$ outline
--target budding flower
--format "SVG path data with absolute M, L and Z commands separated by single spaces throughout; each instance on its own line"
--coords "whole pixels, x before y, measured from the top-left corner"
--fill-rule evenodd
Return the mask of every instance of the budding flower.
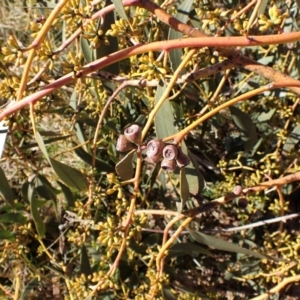
M 154 140 L 149 141 L 147 145 L 147 148 L 146 153 L 151 162 L 156 163 L 160 160 L 163 149 L 165 145 L 165 144 L 162 140 L 156 139 L 152 139 Z
M 168 160 L 172 160 L 176 159 L 178 154 L 178 150 L 176 146 L 174 145 L 168 145 L 164 147 L 163 151 L 162 155 L 163 154 L 164 159 Z
M 165 158 L 165 159 L 162 160 L 161 164 L 161 168 L 166 171 L 173 172 L 175 171 L 176 167 L 176 161 L 174 160 L 170 160 Z
M 133 149 L 134 147 L 134 145 L 124 136 L 126 135 L 120 135 L 117 141 L 116 148 L 117 151 L 122 152 L 126 152 Z
M 190 159 L 187 155 L 183 153 L 181 149 L 178 149 L 178 154 L 176 160 L 177 164 L 179 168 L 182 168 L 188 165 L 189 165 L 190 161 Z
M 138 125 L 134 124 L 128 127 L 124 130 L 124 134 L 128 141 L 137 145 L 140 145 L 141 141 L 142 131 L 140 127 Z

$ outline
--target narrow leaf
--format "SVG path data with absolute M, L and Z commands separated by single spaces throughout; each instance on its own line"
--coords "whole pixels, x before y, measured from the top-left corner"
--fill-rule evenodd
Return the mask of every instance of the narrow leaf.
M 121 178 L 123 180 L 128 180 L 132 178 L 133 174 L 133 166 L 132 162 L 135 152 L 133 149 L 131 152 L 130 152 L 120 161 L 118 163 L 115 167 L 115 169 L 118 174 Z
M 189 17 L 189 14 L 193 6 L 193 0 L 186 0 L 179 6 L 177 14 L 176 13 L 175 18 L 185 24 L 186 24 L 187 21 Z M 173 71 L 174 69 L 175 71 L 180 64 L 182 60 L 183 52 L 181 48 L 170 51 L 169 56 Z M 170 28 L 168 36 L 168 40 L 177 39 L 183 38 L 182 37 L 182 33 L 172 28 Z
M 180 189 L 181 207 L 180 212 L 181 212 L 185 205 L 188 200 L 189 196 L 189 185 L 186 177 L 185 168 L 181 168 L 180 171 Z
M 10 127 L 6 126 L 6 121 L 1 121 L 0 124 L 0 158 L 1 160 L 2 156 L 6 142 L 7 132 L 8 134 L 8 128 Z
M 35 137 L 40 149 L 45 157 L 50 164 L 50 161 L 49 156 L 44 143 L 42 137 L 39 133 L 40 132 L 36 132 L 36 133 Z
M 119 15 L 119 16 L 127 21 L 128 21 L 128 19 L 125 11 L 124 8 L 123 4 L 121 0 L 111 0 L 114 5 L 115 5 L 115 9 L 116 11 Z
M 216 249 L 237 253 L 240 253 L 256 257 L 260 259 L 266 259 L 278 260 L 273 257 L 268 256 L 255 251 L 244 248 L 239 246 L 239 245 L 232 243 L 226 241 L 212 236 L 207 235 L 201 232 L 198 232 L 193 230 L 189 230 L 189 231 L 191 235 L 196 241 L 200 243 Z
M 168 251 L 168 253 L 167 258 L 171 258 L 173 257 L 185 255 L 189 255 L 195 257 L 201 254 L 212 257 L 214 256 L 206 249 L 198 245 L 191 243 L 177 243 L 170 247 L 170 248 Z
M 39 213 L 39 209 L 42 203 L 43 202 L 39 201 L 38 200 L 35 196 L 35 188 L 33 183 L 30 183 L 28 189 L 28 198 L 30 202 L 30 206 L 31 214 L 33 218 L 36 228 L 38 234 L 40 238 L 43 238 L 45 234 L 45 227 L 42 219 Z
M 14 200 L 16 199 L 16 195 L 15 194 L 11 189 L 8 182 L 4 172 L 0 166 L 0 198 L 3 198 L 10 206 L 14 206 Z
M 12 232 L 7 230 L 0 230 L 0 240 L 7 240 L 11 241 L 15 240 L 15 238 Z
M 293 130 L 292 132 L 286 140 L 284 146 L 283 145 L 283 150 L 288 153 L 289 152 L 290 152 L 294 149 L 295 145 L 299 143 L 300 139 L 300 125 L 297 125 Z
M 158 139 L 162 139 L 166 137 L 174 134 L 177 132 L 174 126 L 174 118 L 172 112 L 172 108 L 169 102 L 170 101 L 164 101 L 164 102 L 158 111 L 156 115 L 154 120 L 156 133 Z M 155 102 L 156 103 L 159 101 L 164 92 L 166 88 L 165 84 L 164 86 L 159 84 L 156 91 Z
M 86 176 L 82 173 L 76 169 L 51 158 L 50 157 L 50 162 L 53 169 L 57 175 L 63 182 L 69 186 L 77 189 L 81 191 L 84 191 L 88 189 L 88 182 Z
M 109 173 L 114 171 L 114 168 L 106 162 L 102 160 L 98 159 L 96 159 L 95 162 L 95 166 L 99 172 L 104 172 Z M 92 166 L 92 155 L 91 155 L 84 150 L 84 149 L 76 147 L 74 151 L 82 160 L 91 166 Z
M 84 245 L 81 249 L 80 267 L 80 273 L 85 274 L 87 276 L 91 274 L 92 274 L 92 270 L 90 264 L 88 254 L 85 246 Z
M 89 63 L 93 61 L 92 52 L 91 47 L 90 49 L 89 43 L 85 38 L 81 38 L 80 40 L 81 48 L 82 52 L 87 63 Z
M 74 206 L 75 205 L 75 201 L 72 191 L 65 185 L 59 181 L 57 181 L 57 182 L 61 189 L 67 203 L 67 207 L 69 208 Z
M 27 223 L 27 219 L 20 213 L 9 212 L 1 215 L 0 216 L 0 223 L 4 223 L 19 224 L 23 225 Z
M 231 111 L 232 118 L 235 124 L 240 130 L 242 135 L 242 139 L 244 142 L 244 147 L 246 152 L 250 151 L 257 141 L 258 140 L 255 126 L 252 121 L 249 115 L 238 108 L 234 106 L 230 106 L 230 113 Z
M 33 289 L 36 289 L 39 284 L 39 282 L 38 278 L 32 278 L 34 279 L 30 280 L 28 284 L 27 284 L 20 297 L 20 300 L 25 300 L 29 298 L 27 296 L 31 293 Z

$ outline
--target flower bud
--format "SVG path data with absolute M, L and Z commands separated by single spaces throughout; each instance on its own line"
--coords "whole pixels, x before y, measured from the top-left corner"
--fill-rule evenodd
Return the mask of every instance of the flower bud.
M 174 160 L 169 160 L 165 158 L 165 159 L 162 160 L 161 164 L 161 168 L 166 171 L 173 172 L 175 171 L 176 167 L 176 161 Z
M 117 151 L 122 152 L 126 152 L 133 149 L 134 147 L 134 145 L 124 136 L 126 135 L 120 135 L 117 141 L 116 148 Z
M 176 146 L 174 145 L 168 144 L 170 145 L 165 146 L 163 150 L 163 155 L 164 159 L 168 160 L 172 160 L 176 159 L 178 154 L 178 150 Z
M 181 149 L 178 149 L 178 154 L 176 160 L 177 164 L 179 168 L 182 168 L 186 166 L 190 163 L 190 159 L 187 155 L 183 153 Z
M 142 131 L 140 127 L 138 125 L 134 124 L 128 127 L 124 130 L 124 134 L 128 141 L 129 141 L 137 145 L 140 145 L 141 141 Z
M 154 140 L 149 141 L 147 145 L 147 149 L 146 153 L 151 162 L 156 163 L 160 160 L 163 149 L 165 145 L 165 144 L 162 140 L 156 139 L 152 139 Z

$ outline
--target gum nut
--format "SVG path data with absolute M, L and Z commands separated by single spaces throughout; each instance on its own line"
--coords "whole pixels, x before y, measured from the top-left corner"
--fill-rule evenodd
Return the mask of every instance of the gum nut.
M 163 154 L 164 159 L 171 160 L 172 160 L 176 159 L 178 154 L 178 150 L 176 146 L 174 145 L 168 145 L 164 147 L 163 151 L 162 155 Z
M 134 145 L 129 141 L 128 140 L 125 136 L 126 135 L 120 135 L 117 141 L 116 148 L 117 151 L 122 152 L 126 152 L 133 149 L 134 147 Z
M 179 149 L 176 161 L 179 168 L 182 168 L 188 165 L 189 165 L 190 161 L 190 158 Z
M 141 141 L 142 131 L 140 127 L 138 125 L 134 124 L 128 127 L 124 130 L 124 134 L 128 141 L 129 141 L 137 145 L 140 145 Z
M 173 172 L 175 171 L 176 167 L 176 161 L 174 160 L 163 159 L 161 163 L 161 168 L 166 171 Z
M 148 157 L 149 157 L 151 161 L 153 157 L 160 157 L 162 153 L 163 147 L 164 149 L 165 144 L 162 140 L 156 139 L 153 140 L 151 140 L 147 145 L 147 152 L 146 152 Z

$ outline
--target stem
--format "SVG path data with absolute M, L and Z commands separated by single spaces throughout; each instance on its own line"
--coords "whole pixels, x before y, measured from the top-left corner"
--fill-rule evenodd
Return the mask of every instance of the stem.
M 283 43 L 287 43 L 300 40 L 300 32 L 296 32 L 279 35 L 257 36 L 250 40 L 243 37 L 207 37 L 197 38 L 177 39 L 166 41 L 155 42 L 148 44 L 141 44 L 124 49 L 111 54 L 86 65 L 81 71 L 76 74 L 76 77 L 82 77 L 116 62 L 127 58 L 136 55 L 151 51 L 159 51 L 163 50 L 168 51 L 175 49 L 187 47 L 195 48 L 220 46 L 221 47 L 244 46 L 250 46 L 265 45 Z M 72 82 L 74 79 L 74 73 L 72 72 L 60 78 L 54 82 L 46 86 L 42 89 L 34 94 L 26 97 L 4 110 L 0 115 L 0 122 L 4 118 L 19 110 L 29 104 L 37 101 L 41 98 L 52 93 L 57 89 Z M 285 86 L 300 87 L 300 81 L 288 77 L 284 74 L 285 81 L 289 80 L 290 84 Z M 275 81 L 280 80 L 282 81 L 282 78 L 273 77 Z M 300 93 L 300 89 L 296 90 Z M 233 62 L 235 66 L 237 63 Z
M 190 131 L 194 129 L 208 119 L 216 114 L 220 111 L 233 105 L 243 100 L 246 100 L 260 93 L 281 87 L 287 87 L 293 85 L 293 83 L 287 82 L 285 83 L 276 83 L 269 84 L 263 87 L 258 88 L 254 90 L 241 95 L 232 99 L 227 102 L 220 105 L 204 115 L 185 128 L 179 132 L 171 136 L 167 137 L 162 141 L 165 141 L 174 140 L 174 143 L 178 144 Z M 297 86 L 299 86 L 298 83 Z

